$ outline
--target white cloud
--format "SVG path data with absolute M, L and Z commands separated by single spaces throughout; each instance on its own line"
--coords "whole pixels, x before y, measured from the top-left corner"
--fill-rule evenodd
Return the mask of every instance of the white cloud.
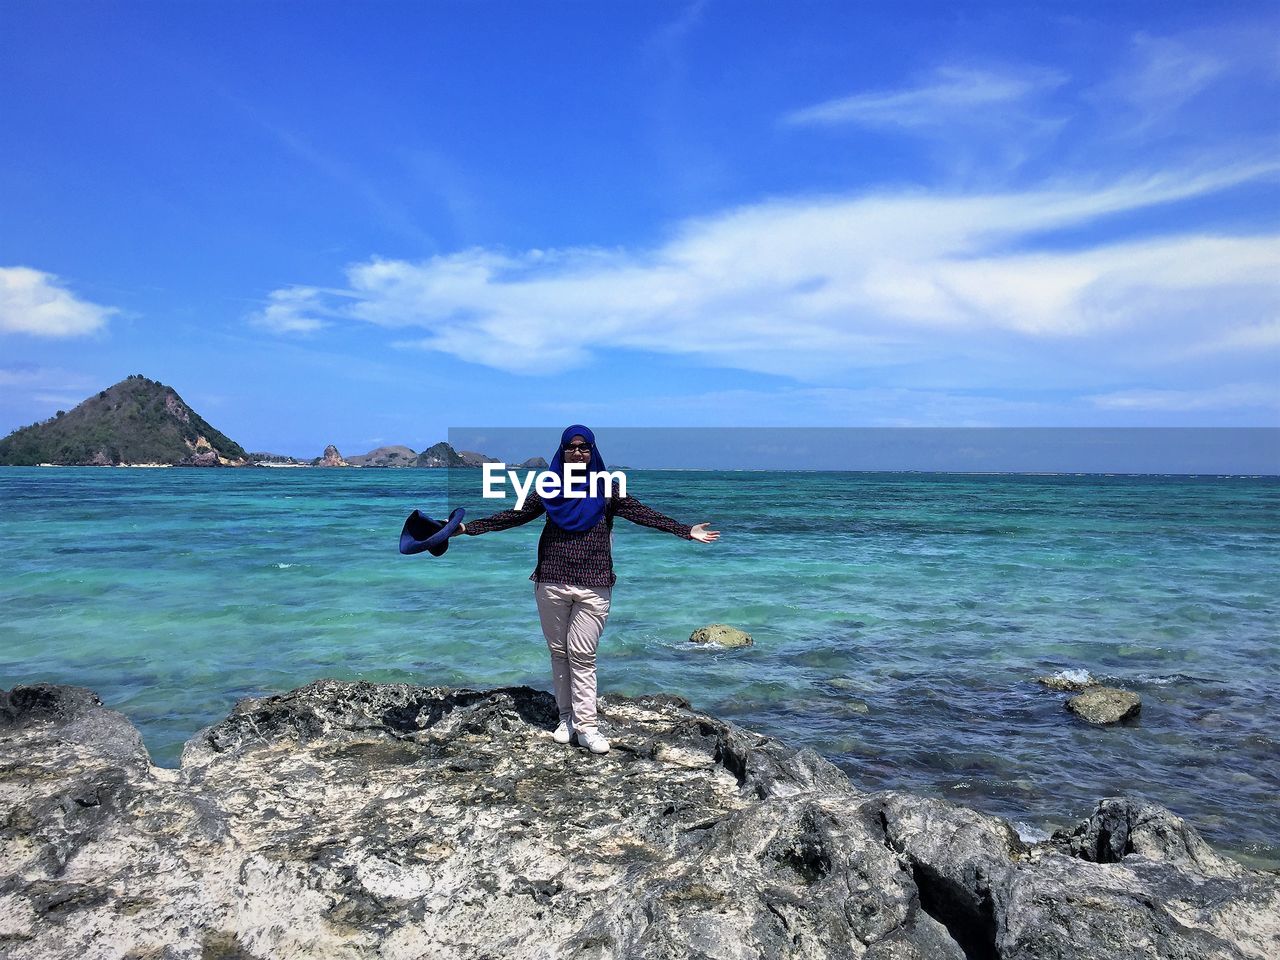
M 1280 238 L 1273 234 L 1238 236 L 1191 233 L 1092 244 L 1082 249 L 1028 249 L 1057 230 L 1086 228 L 1101 217 L 1197 196 L 1275 174 L 1275 164 L 986 195 L 907 193 L 766 202 L 683 223 L 659 248 L 635 251 L 580 249 L 518 253 L 473 249 L 418 262 L 378 259 L 350 266 L 341 299 L 313 288 L 287 288 L 271 294 L 282 326 L 310 320 L 317 311 L 419 335 L 398 337 L 399 345 L 439 351 L 513 373 L 553 373 L 586 364 L 598 350 L 620 348 L 687 356 L 717 365 L 814 381 L 860 369 L 949 358 L 1050 356 L 1055 342 L 1106 343 L 1109 354 L 1142 364 L 1177 345 L 1240 338 L 1242 347 L 1256 343 L 1250 331 L 1274 320 L 1279 302 Z
M 1065 82 L 1065 76 L 1057 72 L 1038 68 L 1016 70 L 995 70 L 950 66 L 937 69 L 930 76 L 908 88 L 864 93 L 829 100 L 789 113 L 784 120 L 792 125 L 837 125 L 850 124 L 924 130 L 970 123 L 976 118 L 985 123 L 1001 113 Z
M 59 338 L 80 336 L 98 331 L 117 310 L 76 298 L 55 275 L 27 267 L 0 267 L 0 332 Z

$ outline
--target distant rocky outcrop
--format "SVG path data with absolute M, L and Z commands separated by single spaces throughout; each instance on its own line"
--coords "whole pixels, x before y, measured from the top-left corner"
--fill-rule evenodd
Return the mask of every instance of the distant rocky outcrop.
M 313 466 L 322 467 L 348 467 L 350 465 L 341 455 L 335 445 L 329 444 L 325 449 L 322 456 L 316 459 L 312 462 Z
M 482 468 L 484 463 L 493 463 L 505 465 L 503 461 L 478 452 L 470 451 L 459 451 L 458 454 L 465 465 L 471 467 Z
M 89 398 L 68 412 L 58 411 L 56 417 L 19 429 L 0 441 L 0 465 L 89 465 L 152 464 L 194 466 L 239 466 L 249 462 L 245 449 L 209 424 L 179 397 L 172 387 L 139 375 L 133 375 Z
M 447 442 L 442 442 L 433 445 L 419 454 L 406 446 L 384 446 L 364 455 L 349 458 L 350 465 L 364 467 L 426 467 L 430 468 L 453 467 L 480 468 L 486 463 L 503 464 L 501 460 L 479 452 L 471 451 L 457 451 Z
M 448 442 L 442 441 L 428 448 L 418 455 L 415 466 L 427 468 L 454 468 L 470 466 L 454 449 Z
M 457 451 L 447 442 L 442 441 L 422 452 L 415 466 L 424 467 L 482 468 L 486 462 L 508 466 L 504 461 L 480 452 L 470 451 Z M 514 466 L 518 469 L 526 468 L 533 469 L 546 469 L 548 465 L 547 461 L 540 457 L 536 457 Z
M 379 447 L 369 453 L 350 457 L 347 461 L 351 466 L 382 468 L 414 467 L 419 455 L 409 447 L 401 445 Z
M 1280 955 L 1280 877 L 1243 867 L 1213 851 L 1185 821 L 1154 805 L 1109 798 L 1079 827 L 1028 846 L 1007 822 L 954 804 L 900 792 L 863 793 L 827 760 L 692 710 L 676 696 L 601 697 L 602 723 L 615 748 L 603 757 L 552 742 L 558 712 L 550 694 L 521 687 L 485 691 L 324 680 L 283 695 L 240 701 L 230 715 L 188 741 L 178 770 L 154 768 L 133 725 L 82 687 L 25 685 L 0 694 L 0 950 L 13 960 L 100 957 L 479 958 L 869 958 L 873 960 L 1103 960 L 1107 958 L 1268 958 Z

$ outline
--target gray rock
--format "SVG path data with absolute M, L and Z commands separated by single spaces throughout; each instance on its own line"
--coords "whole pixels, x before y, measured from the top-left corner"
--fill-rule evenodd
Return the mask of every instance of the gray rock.
M 711 624 L 694 630 L 689 638 L 690 642 L 701 644 L 713 644 L 728 648 L 739 648 L 753 645 L 753 640 L 750 634 L 731 626 L 723 624 Z
M 1235 875 L 1233 863 L 1219 855 L 1182 819 L 1158 805 L 1120 798 L 1110 798 L 1100 801 L 1094 813 L 1072 831 L 1057 831 L 1052 838 L 1052 844 L 1073 856 L 1096 863 L 1118 863 L 1131 854 L 1188 867 L 1212 876 Z
M 550 695 L 522 687 L 486 691 L 323 680 L 279 696 L 242 700 L 226 718 L 188 741 L 179 771 L 152 767 L 126 721 L 81 687 L 19 687 L 0 696 L 0 952 L 7 958 L 518 958 L 870 958 L 884 960 L 1276 956 L 1280 951 L 1280 880 L 1218 856 L 1188 825 L 1159 807 L 1110 799 L 1074 831 L 1028 847 L 1004 820 L 901 792 L 863 793 L 822 757 L 693 711 L 677 697 L 601 698 L 602 723 L 615 748 L 603 757 L 551 741 L 557 711 Z
M 60 752 L 75 750 L 140 768 L 151 768 L 151 759 L 140 734 L 124 714 L 104 707 L 97 693 L 83 687 L 42 683 L 15 687 L 10 691 L 0 690 L 0 737 L 18 737 L 25 732 L 34 737 L 42 736 L 44 731 L 55 730 L 68 742 Z
M 1141 699 L 1137 694 L 1111 687 L 1099 686 L 1092 686 L 1076 696 L 1069 698 L 1066 702 L 1066 708 L 1088 722 L 1096 724 L 1109 724 L 1135 717 L 1140 713 Z

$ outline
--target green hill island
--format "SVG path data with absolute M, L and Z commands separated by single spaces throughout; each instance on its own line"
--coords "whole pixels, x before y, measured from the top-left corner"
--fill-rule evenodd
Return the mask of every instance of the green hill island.
M 245 449 L 212 426 L 184 402 L 173 388 L 139 375 L 133 375 L 87 399 L 68 412 L 59 411 L 55 417 L 14 431 L 0 442 L 0 465 L 17 466 L 54 465 L 92 465 L 239 466 L 250 462 Z
M 116 466 L 434 468 L 476 468 L 501 461 L 480 452 L 456 451 L 448 442 L 440 441 L 418 454 L 408 446 L 383 446 L 362 455 L 344 458 L 335 446 L 329 445 L 320 457 L 305 459 L 264 452 L 249 452 L 203 419 L 171 387 L 137 373 L 78 404 L 72 411 L 58 411 L 54 417 L 19 429 L 0 440 L 0 466 Z M 511 466 L 528 469 L 545 469 L 548 463 L 539 456 Z

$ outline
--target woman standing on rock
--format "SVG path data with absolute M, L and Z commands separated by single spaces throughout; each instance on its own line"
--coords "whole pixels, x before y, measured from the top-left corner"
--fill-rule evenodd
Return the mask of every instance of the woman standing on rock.
M 611 532 L 615 515 L 686 539 L 709 543 L 718 539 L 719 533 L 707 529 L 707 522 L 688 526 L 647 507 L 631 496 L 620 496 L 611 484 L 608 496 L 564 497 L 564 463 L 586 464 L 586 493 L 597 493 L 588 478 L 606 469 L 592 431 L 579 423 L 566 428 L 549 469 L 561 477 L 560 493 L 544 499 L 533 489 L 522 507 L 462 524 L 457 532 L 471 536 L 516 527 L 546 513 L 548 518 L 539 540 L 537 565 L 531 575 L 542 628 L 550 652 L 554 690 L 561 721 L 553 736 L 558 743 L 569 743 L 576 734 L 578 743 L 598 755 L 609 751 L 609 741 L 599 732 L 597 714 L 596 651 L 609 613 L 612 587 L 616 581 L 611 554 Z

